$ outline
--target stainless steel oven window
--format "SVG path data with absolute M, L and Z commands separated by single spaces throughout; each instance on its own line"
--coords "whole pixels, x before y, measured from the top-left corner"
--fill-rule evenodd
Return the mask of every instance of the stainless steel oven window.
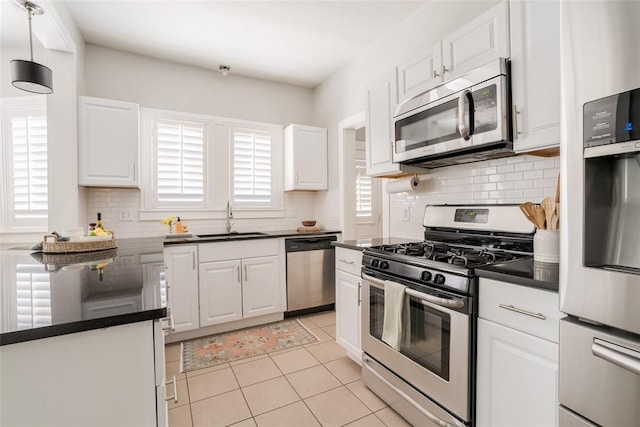
M 407 339 L 401 344 L 400 353 L 439 376 L 441 378 L 448 381 L 450 377 L 450 351 L 451 329 L 451 318 L 449 314 L 432 308 L 424 304 L 417 298 L 410 296 L 410 333 Z M 384 292 L 378 288 L 370 287 L 370 335 L 381 341 L 384 321 Z

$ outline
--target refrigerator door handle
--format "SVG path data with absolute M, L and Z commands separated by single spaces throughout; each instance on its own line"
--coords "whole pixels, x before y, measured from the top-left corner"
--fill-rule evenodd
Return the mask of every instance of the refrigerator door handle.
M 640 352 L 606 341 L 602 340 L 598 338 L 594 338 L 592 346 L 592 352 L 594 356 L 601 358 L 620 367 L 638 375 L 640 375 Z

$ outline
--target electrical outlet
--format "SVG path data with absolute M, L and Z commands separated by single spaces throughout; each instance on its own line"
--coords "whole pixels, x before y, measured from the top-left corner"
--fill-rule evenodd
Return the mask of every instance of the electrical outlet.
M 120 221 L 133 221 L 133 214 L 132 209 L 128 208 L 124 208 L 119 210 L 119 217 Z
M 402 220 L 405 221 L 410 221 L 410 209 L 408 206 L 404 206 L 402 209 Z

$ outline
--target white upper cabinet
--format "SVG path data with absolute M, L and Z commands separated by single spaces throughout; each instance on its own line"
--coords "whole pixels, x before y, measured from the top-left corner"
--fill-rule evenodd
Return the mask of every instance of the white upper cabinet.
M 323 128 L 294 124 L 285 127 L 284 135 L 285 155 L 285 191 L 298 190 L 327 190 L 327 130 Z
M 366 92 L 366 168 L 368 176 L 383 177 L 390 177 L 397 176 L 407 173 L 424 172 L 424 169 L 393 163 L 392 155 L 394 134 L 393 135 L 392 118 L 398 101 L 396 68 L 369 87 Z
M 474 19 L 443 38 L 442 43 L 443 55 L 443 79 L 447 80 L 457 77 L 465 73 L 491 61 L 502 57 L 506 58 L 510 57 L 508 15 L 509 3 L 504 1 L 488 10 Z
M 514 134 L 514 148 L 516 152 L 524 152 L 550 148 L 559 146 L 560 132 L 560 1 L 541 2 L 537 1 L 516 1 L 511 3 L 511 55 Z
M 441 42 L 438 42 L 398 66 L 398 94 L 401 102 L 411 98 L 437 85 L 442 82 L 442 57 Z
M 477 67 L 499 58 L 508 58 L 510 54 L 508 12 L 508 2 L 502 2 L 456 30 L 444 37 L 436 43 L 424 49 L 398 66 L 398 86 L 399 104 L 446 81 L 457 77 Z
M 78 126 L 79 130 L 78 141 L 79 184 L 85 186 L 122 187 L 139 187 L 139 104 L 104 99 L 80 96 L 78 100 Z

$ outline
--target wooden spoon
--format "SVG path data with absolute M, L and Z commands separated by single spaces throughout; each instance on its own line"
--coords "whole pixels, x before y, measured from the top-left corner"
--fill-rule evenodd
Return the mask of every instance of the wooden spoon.
M 530 205 L 534 205 L 532 203 L 528 202 L 524 204 L 521 204 L 519 207 L 520 209 L 528 220 L 536 226 L 537 226 L 533 212 L 530 206 Z
M 552 229 L 558 230 L 559 219 L 560 215 L 560 203 L 556 203 L 556 211 L 555 213 L 552 221 L 553 221 L 554 228 Z
M 555 215 L 556 208 L 554 199 L 550 197 L 546 197 L 541 201 L 541 206 L 544 211 L 546 222 L 546 229 L 550 230 L 552 226 L 552 220 L 554 213 Z
M 533 205 L 532 208 L 536 226 L 539 229 L 544 229 L 545 221 L 545 212 L 541 206 L 539 205 Z

